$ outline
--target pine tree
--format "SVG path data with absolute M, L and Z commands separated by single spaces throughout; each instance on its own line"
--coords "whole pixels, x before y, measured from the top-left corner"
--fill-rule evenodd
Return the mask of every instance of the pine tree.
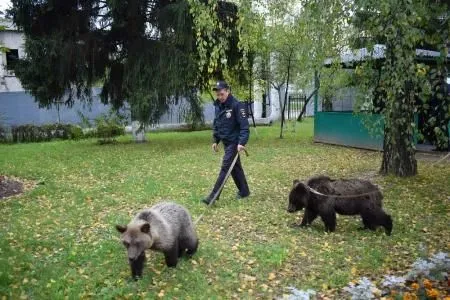
M 222 29 L 216 28 L 208 38 L 227 40 L 226 51 L 222 56 L 209 56 L 209 62 L 200 61 L 204 56 L 200 51 L 213 51 L 216 45 L 211 43 L 198 47 L 199 33 L 193 17 L 191 3 L 185 0 L 13 0 L 9 15 L 17 26 L 23 30 L 26 36 L 25 49 L 27 55 L 19 61 L 15 68 L 15 72 L 25 88 L 34 96 L 41 106 L 48 107 L 64 98 L 68 106 L 78 99 L 91 100 L 91 88 L 99 83 L 102 87 L 101 100 L 119 109 L 126 102 L 130 104 L 133 119 L 146 123 L 155 123 L 171 104 L 182 98 L 187 99 L 195 117 L 202 118 L 201 106 L 197 91 L 208 86 L 209 79 L 223 76 L 223 55 L 227 57 L 227 66 L 232 67 L 240 61 L 242 54 L 238 49 L 237 8 L 234 4 L 226 2 L 211 3 L 203 0 L 195 3 L 211 8 Z M 212 70 L 209 66 L 211 65 L 217 66 Z

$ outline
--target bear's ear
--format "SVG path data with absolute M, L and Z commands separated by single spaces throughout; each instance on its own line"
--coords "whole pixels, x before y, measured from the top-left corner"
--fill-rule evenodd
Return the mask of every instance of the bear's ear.
M 296 179 L 294 179 L 293 182 L 293 186 L 298 185 L 296 184 L 300 183 L 300 180 Z
M 141 232 L 146 233 L 148 234 L 150 231 L 150 224 L 148 223 L 144 223 L 141 227 Z
M 294 187 L 293 189 L 298 193 L 303 194 L 308 197 L 309 197 L 309 190 L 308 186 L 304 183 L 302 182 L 298 182 Z
M 118 232 L 123 233 L 127 230 L 127 226 L 125 225 L 126 226 L 122 225 L 117 225 L 115 226 Z

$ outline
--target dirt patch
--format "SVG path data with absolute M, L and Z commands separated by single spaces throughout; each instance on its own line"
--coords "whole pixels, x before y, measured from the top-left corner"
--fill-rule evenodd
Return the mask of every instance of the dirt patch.
M 6 199 L 6 198 L 22 194 L 26 191 L 33 189 L 36 185 L 36 183 L 32 181 L 17 179 L 19 178 L 8 177 L 1 175 L 0 176 L 0 200 Z

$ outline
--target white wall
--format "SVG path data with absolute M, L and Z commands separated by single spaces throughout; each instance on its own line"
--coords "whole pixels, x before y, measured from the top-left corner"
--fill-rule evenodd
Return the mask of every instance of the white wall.
M 6 53 L 0 53 L 0 92 L 14 92 L 23 91 L 22 85 L 18 79 L 14 76 L 13 72 L 6 70 Z M 12 30 L 0 31 L 0 44 L 8 48 L 13 49 L 18 49 L 19 59 L 25 55 L 24 50 L 24 39 L 23 34 L 17 31 Z

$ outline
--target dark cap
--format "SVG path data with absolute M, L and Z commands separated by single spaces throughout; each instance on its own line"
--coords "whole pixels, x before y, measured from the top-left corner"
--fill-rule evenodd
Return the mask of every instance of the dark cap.
M 229 85 L 224 81 L 217 81 L 214 87 L 213 86 L 213 91 L 221 90 L 224 89 L 228 89 L 229 87 Z

